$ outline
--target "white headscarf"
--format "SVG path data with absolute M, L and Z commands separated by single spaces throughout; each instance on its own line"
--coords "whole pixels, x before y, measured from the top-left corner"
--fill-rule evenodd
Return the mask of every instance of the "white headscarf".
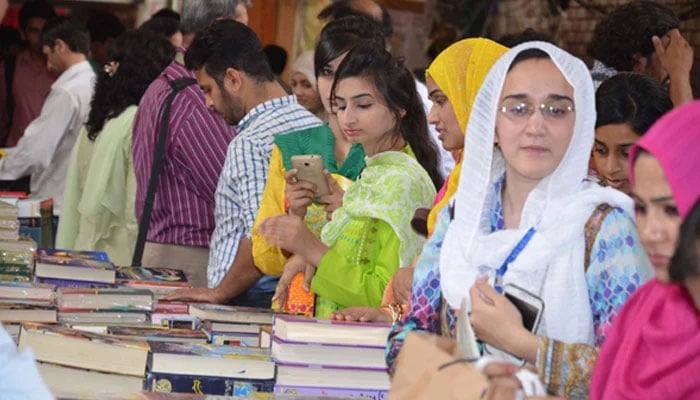
M 314 66 L 314 51 L 305 51 L 298 56 L 293 63 L 291 70 L 291 74 L 298 72 L 302 74 L 307 78 L 314 88 L 314 90 L 317 90 L 317 86 L 315 73 Z
M 458 308 L 463 297 L 469 302 L 469 290 L 480 273 L 488 273 L 492 283 L 496 271 L 530 227 L 536 228 L 536 233 L 505 274 L 504 283 L 514 283 L 541 297 L 546 303 L 538 334 L 571 343 L 594 343 L 593 321 L 584 273 L 585 224 L 598 204 L 607 203 L 631 212 L 632 202 L 626 195 L 612 189 L 607 189 L 586 181 L 589 158 L 594 139 L 595 107 L 592 80 L 584 63 L 556 46 L 542 42 L 528 42 L 511 49 L 492 68 L 476 98 L 465 137 L 465 159 L 455 200 L 454 220 L 450 224 L 441 250 L 440 271 L 443 294 L 451 307 Z M 523 209 L 519 228 L 490 233 L 490 208 L 494 200 L 493 185 L 505 172 L 505 162 L 499 150 L 493 150 L 497 109 L 508 69 L 517 55 L 526 49 L 540 49 L 548 54 L 574 90 L 575 124 L 570 145 L 558 167 L 530 192 Z

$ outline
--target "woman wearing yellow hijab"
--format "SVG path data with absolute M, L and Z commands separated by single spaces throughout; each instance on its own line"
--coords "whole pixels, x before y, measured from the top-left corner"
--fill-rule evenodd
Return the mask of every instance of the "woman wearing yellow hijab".
M 461 155 L 464 144 L 464 135 L 472 106 L 480 87 L 489 71 L 507 48 L 491 40 L 483 38 L 470 38 L 454 43 L 438 55 L 426 71 L 426 85 L 433 104 L 428 117 L 428 122 L 434 124 L 445 149 L 455 154 L 458 162 L 437 196 L 428 220 L 428 232 L 432 233 L 438 212 L 442 209 L 457 190 L 461 168 Z M 392 279 L 385 289 L 382 308 L 360 307 L 353 307 L 333 313 L 330 318 L 340 320 L 353 320 L 365 322 L 397 320 L 401 317 L 406 306 L 400 303 L 394 293 L 394 279 Z
M 470 38 L 454 43 L 438 55 L 426 71 L 426 85 L 433 105 L 428 116 L 428 122 L 435 125 L 444 148 L 456 155 L 457 164 L 450 175 L 436 198 L 435 204 L 428 217 L 428 234 L 432 233 L 438 213 L 449 201 L 457 189 L 462 163 L 462 152 L 467 124 L 474 100 L 486 76 L 493 65 L 508 48 L 486 38 Z

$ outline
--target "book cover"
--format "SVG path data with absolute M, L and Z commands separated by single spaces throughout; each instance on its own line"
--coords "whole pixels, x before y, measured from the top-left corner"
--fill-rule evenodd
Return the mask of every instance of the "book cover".
M 202 320 L 207 320 L 225 322 L 247 323 L 268 324 L 272 324 L 273 317 L 276 313 L 271 309 L 248 307 L 231 306 L 214 304 L 190 304 L 189 313 L 197 316 Z
M 169 313 L 163 313 L 153 312 L 150 316 L 150 320 L 152 325 L 172 328 L 200 329 L 200 322 L 198 317 L 189 314 Z
M 148 267 L 116 266 L 116 282 L 122 285 L 139 286 L 169 286 L 178 288 L 191 286 L 188 282 L 185 274 L 183 270 L 172 268 Z
M 310 387 L 287 385 L 275 385 L 274 394 L 292 397 L 321 396 L 327 396 L 345 398 L 361 398 L 369 400 L 385 400 L 388 395 L 388 391 L 384 390 L 359 389 L 343 388 L 317 387 Z
M 311 317 L 314 315 L 316 295 L 311 291 L 307 292 L 303 287 L 304 277 L 304 273 L 297 273 L 290 283 L 287 296 L 283 305 L 283 311 L 288 314 L 297 315 L 301 315 Z
M 234 396 L 240 398 L 249 398 L 253 393 L 272 392 L 274 388 L 274 379 L 263 380 L 231 378 L 213 376 L 195 375 L 186 375 L 155 373 L 148 373 L 146 388 L 154 392 L 164 392 L 169 393 L 174 392 L 230 396 Z

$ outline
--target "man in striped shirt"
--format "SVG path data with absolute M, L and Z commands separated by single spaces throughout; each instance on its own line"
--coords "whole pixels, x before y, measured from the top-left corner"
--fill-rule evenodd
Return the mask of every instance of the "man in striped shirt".
M 219 21 L 198 34 L 185 57 L 187 67 L 195 71 L 198 83 L 204 92 L 207 107 L 219 113 L 228 124 L 237 124 L 238 134 L 230 144 L 216 192 L 216 227 L 211 241 L 208 271 L 208 289 L 187 289 L 171 294 L 168 298 L 252 306 L 269 307 L 278 277 L 265 276 L 255 267 L 252 255 L 251 231 L 265 185 L 275 135 L 287 133 L 320 125 L 321 121 L 297 103 L 295 96 L 288 96 L 276 79 L 267 62 L 258 38 L 249 27 L 233 21 Z
M 236 131 L 204 105 L 204 97 L 200 89 L 193 85 L 179 92 L 172 105 L 169 121 L 169 130 L 165 148 L 165 157 L 157 188 L 142 263 L 147 266 L 177 267 L 185 270 L 192 285 L 196 287 L 205 287 L 210 242 L 215 226 L 214 215 L 216 186 L 226 155 L 226 150 Z M 167 79 L 195 78 L 195 74 L 184 67 L 184 48 L 179 48 L 176 58 L 149 87 L 141 100 L 135 121 L 133 133 L 133 158 L 137 184 L 136 203 L 136 217 L 141 220 L 152 166 L 161 117 L 166 99 L 172 91 Z M 218 19 L 234 19 L 244 23 L 248 20 L 246 8 L 249 0 L 189 0 L 184 3 L 182 16 L 183 46 L 187 47 L 197 31 L 205 28 Z

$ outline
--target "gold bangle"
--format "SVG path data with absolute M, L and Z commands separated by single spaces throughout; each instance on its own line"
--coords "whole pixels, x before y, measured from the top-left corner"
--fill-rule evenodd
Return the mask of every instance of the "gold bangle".
M 386 308 L 391 311 L 392 317 L 392 322 L 395 323 L 402 319 L 403 317 L 403 310 L 400 304 L 395 304 L 391 303 L 393 304 L 388 304 L 384 306 Z

